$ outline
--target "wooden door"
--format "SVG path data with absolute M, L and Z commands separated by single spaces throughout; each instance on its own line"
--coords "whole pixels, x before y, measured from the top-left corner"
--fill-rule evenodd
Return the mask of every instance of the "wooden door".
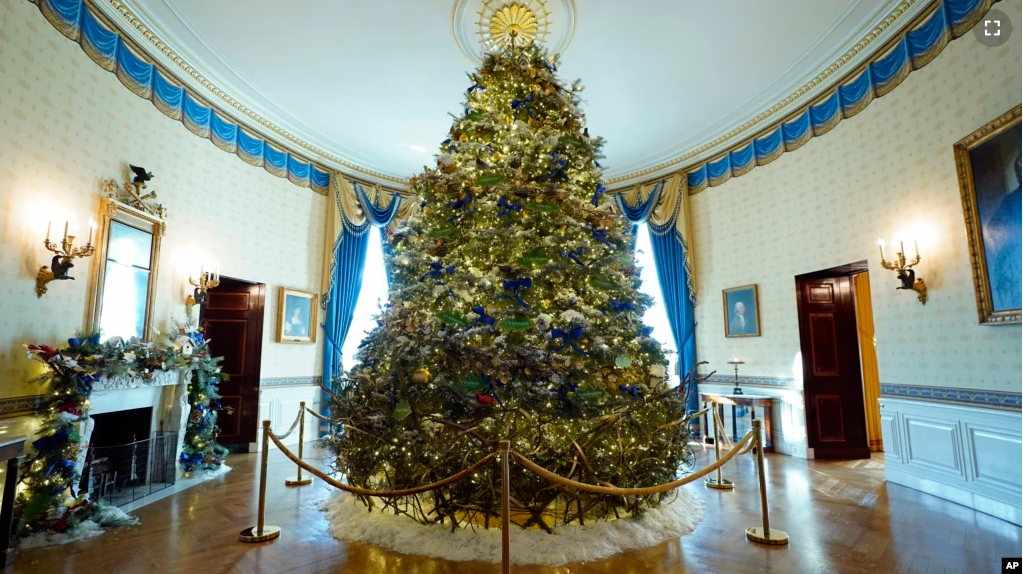
M 817 278 L 802 276 L 797 278 L 800 339 L 803 366 L 808 442 L 816 458 L 869 458 L 854 300 L 850 276 Z
M 208 291 L 200 316 L 212 355 L 223 357 L 222 369 L 230 378 L 220 385 L 222 411 L 218 415 L 218 425 L 221 431 L 218 441 L 235 452 L 248 452 L 255 445 L 257 436 L 260 365 L 265 295 L 265 284 L 248 282 L 221 276 L 220 286 Z

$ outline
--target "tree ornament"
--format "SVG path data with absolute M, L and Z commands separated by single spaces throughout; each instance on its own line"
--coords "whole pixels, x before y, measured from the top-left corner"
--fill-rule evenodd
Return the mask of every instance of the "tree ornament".
M 412 376 L 412 381 L 417 384 L 425 384 L 429 383 L 433 379 L 430 371 L 425 368 L 421 367 L 415 371 Z

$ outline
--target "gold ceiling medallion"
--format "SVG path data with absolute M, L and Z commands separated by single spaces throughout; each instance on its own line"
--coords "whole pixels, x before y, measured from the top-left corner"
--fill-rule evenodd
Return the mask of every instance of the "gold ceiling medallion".
M 496 49 L 512 49 L 524 47 L 535 41 L 542 44 L 549 33 L 550 15 L 545 2 L 538 2 L 540 10 L 539 14 L 526 5 L 517 3 L 506 4 L 488 14 L 487 9 L 491 7 L 491 1 L 485 1 L 478 22 L 479 32 L 482 42 Z
M 531 44 L 543 46 L 551 57 L 563 55 L 574 37 L 576 18 L 575 0 L 455 0 L 452 16 L 452 29 L 456 43 L 464 55 L 476 65 L 480 65 L 487 53 L 523 48 Z

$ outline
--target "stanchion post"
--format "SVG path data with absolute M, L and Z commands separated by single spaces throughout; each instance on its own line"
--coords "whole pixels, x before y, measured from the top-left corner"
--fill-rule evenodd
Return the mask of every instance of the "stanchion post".
M 502 574 L 510 574 L 510 476 L 509 471 L 510 441 L 500 441 L 501 464 L 502 476 Z
M 278 538 L 281 532 L 280 526 L 264 524 L 266 484 L 268 461 L 268 454 L 270 427 L 270 421 L 265 419 L 262 423 L 263 433 L 259 492 L 257 526 L 247 528 L 240 533 L 239 537 L 240 541 L 249 543 L 266 541 Z
M 770 525 L 763 457 L 763 439 L 761 435 L 761 420 L 755 418 L 752 422 L 753 426 L 755 446 L 763 520 L 763 526 L 749 527 L 746 532 L 746 536 L 751 541 L 769 545 L 783 545 L 788 544 L 789 538 L 788 534 L 778 529 L 771 529 Z
M 303 458 L 304 439 L 304 425 L 306 406 L 305 400 L 300 402 L 299 425 L 299 433 L 298 456 L 299 460 Z M 301 466 L 297 466 L 297 475 L 286 479 L 284 483 L 288 486 L 293 486 L 306 485 L 312 483 L 312 477 L 303 478 Z
M 720 439 L 718 431 L 719 424 L 718 415 L 718 403 L 711 403 L 712 416 L 709 417 L 713 430 L 715 453 L 715 461 L 720 460 Z M 728 479 L 723 479 L 721 467 L 718 467 L 716 471 L 716 477 L 707 478 L 705 482 L 706 486 L 715 489 L 730 490 L 734 488 L 734 483 Z

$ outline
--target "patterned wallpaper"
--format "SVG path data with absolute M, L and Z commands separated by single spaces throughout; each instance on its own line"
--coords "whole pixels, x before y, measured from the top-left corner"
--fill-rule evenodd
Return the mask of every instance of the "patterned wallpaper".
M 314 345 L 274 344 L 277 288 L 283 285 L 317 292 L 320 282 L 326 198 L 242 162 L 193 134 L 123 87 L 114 76 L 94 64 L 74 42 L 64 38 L 41 17 L 33 4 L 19 0 L 0 0 L 0 397 L 24 396 L 40 392 L 26 381 L 37 366 L 26 360 L 22 342 L 59 342 L 85 324 L 92 260 L 74 267 L 75 282 L 54 282 L 41 300 L 34 295 L 34 278 L 38 267 L 51 259 L 42 244 L 48 218 L 54 219 L 54 230 L 71 214 L 86 226 L 90 217 L 98 219 L 102 179 L 124 179 L 128 162 L 146 167 L 156 175 L 153 186 L 170 214 L 161 253 L 154 325 L 163 330 L 171 317 L 182 318 L 188 276 L 202 261 L 220 261 L 222 275 L 267 283 L 262 368 L 262 377 L 312 377 L 319 374 L 321 341 Z
M 740 370 L 750 376 L 791 377 L 799 345 L 794 276 L 861 260 L 869 261 L 880 379 L 886 385 L 919 385 L 1020 392 L 1021 326 L 979 326 L 965 228 L 952 150 L 953 143 L 1020 103 L 1021 45 L 1017 38 L 1000 48 L 984 47 L 970 34 L 950 44 L 936 60 L 855 117 L 840 124 L 830 135 L 811 140 L 805 147 L 743 177 L 691 197 L 698 294 L 698 355 L 720 373 L 732 372 L 726 361 L 735 354 L 747 363 Z M 896 291 L 895 273 L 881 268 L 876 238 L 891 239 L 899 234 L 918 238 L 922 261 L 916 274 L 927 282 L 929 301 L 922 307 L 912 292 Z M 762 337 L 731 339 L 724 338 L 721 289 L 759 283 Z M 997 5 L 1016 22 L 1023 22 L 1020 0 L 1010 0 Z

